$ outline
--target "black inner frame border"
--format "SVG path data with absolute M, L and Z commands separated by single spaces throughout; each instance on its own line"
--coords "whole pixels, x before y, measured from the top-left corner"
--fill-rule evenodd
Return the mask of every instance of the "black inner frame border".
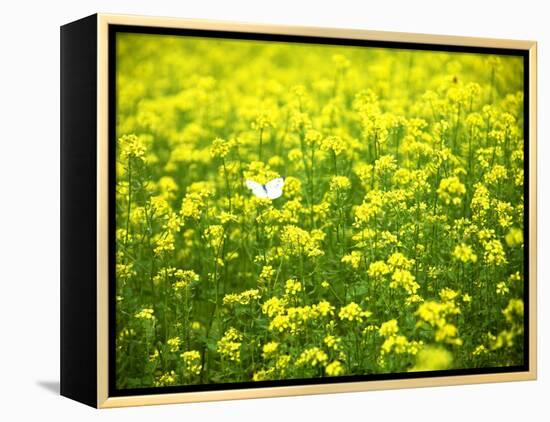
M 371 381 L 427 378 L 448 376 L 494 374 L 499 373 L 526 372 L 530 369 L 529 290 L 530 279 L 529 274 L 529 181 L 530 103 L 530 77 L 529 49 L 518 49 L 406 42 L 353 39 L 327 37 L 211 30 L 156 27 L 133 25 L 118 25 L 108 24 L 108 204 L 108 313 L 108 396 L 112 397 L 229 390 L 284 386 L 299 386 Z M 467 53 L 490 54 L 518 56 L 523 58 L 524 124 L 523 136 L 524 140 L 524 260 L 523 264 L 524 286 L 524 365 L 501 367 L 470 368 L 417 372 L 373 374 L 286 380 L 206 384 L 120 389 L 116 387 L 116 261 L 116 208 L 115 204 L 116 174 L 116 37 L 117 33 L 129 33 L 159 35 L 168 35 L 241 40 L 345 46 Z

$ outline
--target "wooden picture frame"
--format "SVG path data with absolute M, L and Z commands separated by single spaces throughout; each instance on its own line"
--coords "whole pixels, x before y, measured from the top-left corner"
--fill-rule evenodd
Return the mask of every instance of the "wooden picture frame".
M 536 343 L 537 155 L 536 155 L 537 73 L 536 42 L 330 28 L 290 27 L 212 21 L 97 14 L 61 27 L 61 395 L 98 408 L 536 379 L 537 343 Z M 285 291 L 284 281 L 277 278 L 274 283 L 280 287 L 257 286 L 249 290 L 234 288 L 236 281 L 227 281 L 229 288 L 224 283 L 223 295 L 217 293 L 211 309 L 203 289 L 212 289 L 220 276 L 198 264 L 191 268 L 161 267 L 159 257 L 154 263 L 155 271 L 164 271 L 155 282 L 153 272 L 146 277 L 151 279 L 151 286 L 144 287 L 143 299 L 135 309 L 129 304 L 119 322 L 127 318 L 132 323 L 116 325 L 117 303 L 134 299 L 124 291 L 135 293 L 145 268 L 133 266 L 131 259 L 117 261 L 116 251 L 120 251 L 121 240 L 114 233 L 123 226 L 117 222 L 124 216 L 130 221 L 131 213 L 123 204 L 117 212 L 119 190 L 114 189 L 122 175 L 128 175 L 128 168 L 118 158 L 122 151 L 129 163 L 147 154 L 147 141 L 139 141 L 140 135 L 123 138 L 133 120 L 122 121 L 119 89 L 167 93 L 172 91 L 161 83 L 152 88 L 148 84 L 159 82 L 144 68 L 165 63 L 159 50 L 178 56 L 179 40 L 186 40 L 186 60 L 213 60 L 207 53 L 208 42 L 219 49 L 218 55 L 228 54 L 227 68 L 220 70 L 224 76 L 246 69 L 247 64 L 235 53 L 242 46 L 251 62 L 256 54 L 265 54 L 258 43 L 289 46 L 290 53 L 273 54 L 269 60 L 273 60 L 277 69 L 295 68 L 297 62 L 291 58 L 301 53 L 305 64 L 321 63 L 315 52 L 324 51 L 320 46 L 336 52 L 330 65 L 334 70 L 334 79 L 320 79 L 316 89 L 306 75 L 316 71 L 306 66 L 300 71 L 305 75 L 305 87 L 293 89 L 281 82 L 274 89 L 282 97 L 297 95 L 299 98 L 307 91 L 319 89 L 314 100 L 327 99 L 327 104 L 339 95 L 337 92 L 346 80 L 347 90 L 335 107 L 350 112 L 345 124 L 355 128 L 340 133 L 335 123 L 330 130 L 317 120 L 321 109 L 315 106 L 308 112 L 297 108 L 293 112 L 310 123 L 296 122 L 297 131 L 303 130 L 303 139 L 297 134 L 289 144 L 306 141 L 306 129 L 311 131 L 311 145 L 319 142 L 318 157 L 328 157 L 326 164 L 319 164 L 318 168 L 304 158 L 303 164 L 282 166 L 287 159 L 290 163 L 289 150 L 281 152 L 282 158 L 272 161 L 274 170 L 278 165 L 290 172 L 257 172 L 255 181 L 250 173 L 230 173 L 226 168 L 225 154 L 233 154 L 237 145 L 251 156 L 258 151 L 249 131 L 256 131 L 259 134 L 259 162 L 269 162 L 262 156 L 262 137 L 284 118 L 271 117 L 261 113 L 250 116 L 247 113 L 254 111 L 255 101 L 249 110 L 235 109 L 237 100 L 216 114 L 219 122 L 209 127 L 208 134 L 214 133 L 212 127 L 218 127 L 220 135 L 211 148 L 209 144 L 200 144 L 202 152 L 212 151 L 211 160 L 218 160 L 216 166 L 223 164 L 227 184 L 222 179 L 216 191 L 229 193 L 232 187 L 238 188 L 241 196 L 246 193 L 251 197 L 241 200 L 274 203 L 290 183 L 290 179 L 299 180 L 303 175 L 301 200 L 311 206 L 310 214 L 307 214 L 307 206 L 304 205 L 303 215 L 310 215 L 311 225 L 299 222 L 292 226 L 298 235 L 290 233 L 287 248 L 300 243 L 300 235 L 307 236 L 316 252 L 310 255 L 323 254 L 331 247 L 326 239 L 341 233 L 344 238 L 365 230 L 371 222 L 362 226 L 356 210 L 362 202 L 353 202 L 350 195 L 341 200 L 340 189 L 356 191 L 361 179 L 350 164 L 346 174 L 343 163 L 339 168 L 336 158 L 338 154 L 355 154 L 360 152 L 369 138 L 358 135 L 356 140 L 350 133 L 365 133 L 360 118 L 355 115 L 366 109 L 364 118 L 378 128 L 389 130 L 385 123 L 373 123 L 372 113 L 380 113 L 381 119 L 394 118 L 386 116 L 393 89 L 383 82 L 384 71 L 389 82 L 392 70 L 407 68 L 399 60 L 407 54 L 409 77 L 416 69 L 413 61 L 425 53 L 454 55 L 468 57 L 462 62 L 445 59 L 447 68 L 441 70 L 440 84 L 448 84 L 441 92 L 434 92 L 418 100 L 424 93 L 412 91 L 406 94 L 414 99 L 412 106 L 402 100 L 395 115 L 402 115 L 405 122 L 402 135 L 387 135 L 388 145 L 395 146 L 396 153 L 389 159 L 391 169 L 399 168 L 400 156 L 403 168 L 409 168 L 398 141 L 413 128 L 422 126 L 418 135 L 422 145 L 436 145 L 434 140 L 442 124 L 444 113 L 433 112 L 433 122 L 425 114 L 422 104 L 444 98 L 451 110 L 463 100 L 452 99 L 462 94 L 450 90 L 469 89 L 486 96 L 478 105 L 471 96 L 468 111 L 456 111 L 456 121 L 451 120 L 444 124 L 456 131 L 445 141 L 442 135 L 441 147 L 455 139 L 450 154 L 459 158 L 444 182 L 454 186 L 442 185 L 443 176 L 434 177 L 432 173 L 426 179 L 425 194 L 433 198 L 434 215 L 440 214 L 444 220 L 449 218 L 449 234 L 459 217 L 458 206 L 465 208 L 461 224 L 468 226 L 469 234 L 461 232 L 464 240 L 442 247 L 439 244 L 432 248 L 449 251 L 441 252 L 439 266 L 444 266 L 450 274 L 462 274 L 460 283 L 443 282 L 439 289 L 428 282 L 428 258 L 423 262 L 421 254 L 428 246 L 417 240 L 414 249 L 421 251 L 412 258 L 407 245 L 393 246 L 392 252 L 404 252 L 393 260 L 406 259 L 402 267 L 397 264 L 393 268 L 388 253 L 381 258 L 373 253 L 372 257 L 364 256 L 368 250 L 377 250 L 377 243 L 368 246 L 347 246 L 333 255 L 339 259 L 309 266 L 309 258 L 283 258 L 277 261 L 283 267 L 283 260 L 288 280 Z M 352 95 L 365 88 L 358 72 L 350 76 L 346 70 L 351 65 L 345 53 L 361 58 L 362 51 L 385 51 L 391 56 L 391 66 L 386 63 L 376 79 L 381 83 L 365 96 L 373 96 L 365 109 L 353 102 L 359 97 Z M 496 193 L 487 193 L 493 202 L 481 206 L 489 214 L 493 208 L 503 209 L 501 224 L 486 222 L 489 240 L 480 240 L 478 233 L 482 229 L 474 224 L 476 216 L 468 207 L 476 190 L 474 182 L 500 183 L 499 180 L 508 180 L 498 189 L 508 189 L 519 202 L 508 202 Z M 272 296 L 284 302 L 283 308 L 293 306 L 293 312 L 310 312 L 312 308 L 329 319 L 307 328 L 316 336 L 326 335 L 315 343 L 308 340 L 307 347 L 300 349 L 306 330 L 290 324 L 292 317 L 282 310 L 281 317 L 287 318 L 287 325 L 282 325 L 278 335 L 267 302 Z M 202 311 L 194 311 L 186 314 L 196 318 L 196 329 L 207 333 L 192 334 L 192 338 L 182 339 L 192 328 L 187 318 L 182 324 L 177 303 L 173 307 L 152 303 L 150 309 L 144 304 L 154 296 L 156 282 L 165 283 L 163 300 L 189 300 L 188 291 L 192 288 L 202 292 L 204 303 L 196 303 Z M 470 325 L 480 324 L 472 315 L 484 315 L 484 309 L 501 306 L 491 316 L 501 317 L 473 350 L 466 322 L 457 322 L 458 315 L 469 315 Z M 238 326 L 242 318 L 253 318 L 248 311 L 221 311 L 223 297 L 233 294 L 225 303 L 248 304 L 254 301 L 257 337 L 246 337 L 241 329 L 232 329 L 230 323 L 221 322 L 221 314 Z M 376 276 L 368 275 L 369 265 L 378 261 L 384 268 L 379 282 L 401 302 L 388 305 L 389 313 L 397 303 L 406 310 L 399 314 L 396 310 L 394 318 L 381 314 L 382 307 L 376 300 L 386 293 L 368 288 L 374 285 Z M 373 181 L 365 184 L 365 198 L 369 190 L 377 190 L 375 167 L 383 152 L 389 157 L 388 149 L 378 144 L 371 150 L 364 149 L 366 167 L 363 169 Z M 327 274 L 347 274 L 358 290 L 350 294 L 347 289 L 342 303 L 337 301 L 340 285 L 332 286 Z M 328 206 L 345 210 L 342 225 L 331 223 L 330 211 L 324 216 L 318 214 L 314 217 L 313 206 L 324 200 Z M 184 258 L 176 262 L 193 262 L 192 254 L 206 254 L 210 232 L 202 231 L 194 244 L 204 249 L 180 252 Z M 191 125 L 193 123 L 193 108 L 200 106 L 199 92 L 190 93 L 185 99 L 187 108 L 177 118 Z M 431 306 L 446 306 L 441 323 L 422 318 L 421 303 L 431 303 Z M 146 357 L 134 359 L 132 373 L 117 368 L 117 357 L 137 349 Z M 247 218 L 245 211 L 233 211 L 230 194 L 227 194 L 229 206 L 224 196 L 218 199 L 217 211 L 229 211 L 228 221 Z M 490 134 L 482 113 L 486 112 L 490 121 L 492 110 L 508 123 L 501 123 L 504 135 Z M 483 139 L 495 139 L 493 144 L 487 141 L 481 145 L 459 146 L 468 139 L 475 141 L 475 135 L 462 135 L 461 130 L 487 130 Z M 476 54 L 487 58 L 486 68 L 489 73 L 479 76 L 486 84 L 476 83 L 468 80 L 473 75 L 472 69 L 481 69 L 483 64 L 471 64 Z M 286 364 L 296 369 L 281 371 L 274 360 L 269 365 L 265 356 L 275 350 L 285 350 Z M 177 210 L 175 234 L 183 237 L 173 241 L 177 253 L 184 235 L 180 227 L 194 228 L 192 221 L 186 226 L 185 217 Z M 125 291 L 116 283 L 121 277 L 116 265 L 120 264 L 135 282 Z M 274 146 L 281 135 L 273 131 L 264 138 L 264 153 L 278 151 Z M 149 320 L 155 321 L 154 330 L 165 330 L 143 349 Z M 366 53 L 362 68 L 375 73 L 376 62 L 382 54 Z M 229 125 L 224 113 L 236 113 L 246 124 L 234 123 L 232 131 L 223 129 Z M 470 302 L 476 302 L 475 289 L 485 289 L 477 312 L 467 310 Z M 355 351 L 346 349 L 346 332 L 356 330 Z M 376 349 L 377 357 L 368 364 L 360 361 L 363 351 L 371 353 Z M 511 89 L 506 85 L 510 80 L 523 88 L 520 93 L 505 97 Z M 429 361 L 424 367 L 418 354 L 423 349 L 440 355 L 421 358 Z M 191 184 L 174 187 L 179 202 Z M 258 77 L 268 61 L 251 70 L 248 78 Z M 205 313 L 220 315 L 206 330 Z M 132 108 L 147 97 L 136 94 L 130 98 Z M 134 68 L 143 65 L 141 71 L 151 79 L 139 81 L 139 72 L 132 73 Z M 197 79 L 185 87 L 214 83 L 208 79 Z M 419 157 L 418 169 L 429 166 L 433 160 Z M 475 166 L 483 166 L 484 154 L 487 154 L 488 176 Z M 148 109 L 154 117 L 141 116 L 142 119 L 166 118 L 166 115 L 156 115 L 154 107 Z M 217 224 L 225 240 L 229 235 L 224 222 Z M 292 345 L 281 340 L 283 335 L 293 335 L 300 340 L 293 340 Z M 178 162 L 183 172 L 192 165 L 183 158 Z M 249 287 L 254 276 L 243 275 L 241 282 Z M 283 113 L 286 99 L 276 104 L 276 113 Z M 508 74 L 500 80 L 496 70 L 501 65 Z M 138 231 L 131 231 L 126 222 L 125 241 Z M 135 337 L 128 344 L 119 339 L 127 334 Z M 309 274 L 300 276 L 298 268 L 299 261 Z M 402 201 L 407 207 L 415 207 L 411 197 Z M 180 333 L 171 327 L 183 325 L 181 337 L 169 332 Z M 489 57 L 503 57 L 504 65 L 490 60 Z M 269 179 L 280 180 L 281 187 L 269 185 Z M 239 361 L 242 369 L 224 370 Z M 432 149 L 430 157 L 440 157 L 440 150 Z M 216 170 L 211 170 L 208 181 L 216 180 Z M 459 165 L 466 155 L 471 167 Z M 243 90 L 221 95 L 220 98 L 229 98 Z M 128 45 L 116 44 L 127 34 Z M 324 231 L 316 243 L 314 230 Z M 331 229 L 319 228 L 325 218 Z M 374 111 L 370 106 L 380 101 L 380 110 Z M 342 265 L 341 270 L 330 272 L 327 268 Z M 518 59 L 508 69 L 508 58 Z M 425 119 L 424 123 L 411 123 L 414 118 Z M 276 230 L 287 230 L 283 220 Z M 278 234 L 273 243 L 284 245 Z M 366 283 L 366 290 L 361 294 L 359 284 Z M 254 268 L 253 260 L 247 261 L 246 268 Z M 321 293 L 323 285 L 334 293 Z M 516 116 L 505 107 L 518 109 Z M 131 192 L 134 181 L 124 186 Z M 500 276 L 498 280 L 485 281 L 485 278 Z M 401 355 L 393 362 L 390 353 Z M 165 49 L 155 48 L 156 39 Z M 230 265 L 226 255 L 221 265 Z M 241 78 L 235 85 L 242 84 L 243 74 L 234 77 Z M 249 165 L 252 160 L 242 159 L 243 165 Z M 187 81 L 174 84 L 181 89 Z M 487 353 L 486 361 L 476 356 Z M 185 293 L 177 292 L 177 286 L 183 287 Z M 464 117 L 473 116 L 467 125 Z M 373 333 L 366 341 L 361 336 Z M 318 186 L 312 181 L 317 173 Z M 307 142 L 301 154 L 309 149 Z M 158 184 L 158 171 L 153 182 Z M 166 152 L 175 146 L 163 147 Z M 291 153 L 300 157 L 300 150 Z M 363 198 L 363 205 L 372 203 Z M 391 213 L 384 214 L 390 222 Z M 456 333 L 457 325 L 464 331 Z M 337 138 L 342 145 L 334 146 Z M 312 158 L 317 152 L 311 147 Z M 460 65 L 468 69 L 461 73 Z M 214 254 L 217 267 L 219 256 Z M 298 300 L 297 291 L 304 297 Z M 498 163 L 498 171 L 491 172 Z M 464 175 L 472 174 L 472 181 Z M 263 348 L 271 340 L 271 347 Z M 131 38 L 140 33 L 142 38 Z M 463 82 L 462 74 L 469 75 Z M 334 166 L 329 158 L 334 155 Z M 325 339 L 330 334 L 334 341 Z M 138 363 L 151 360 L 152 364 Z M 213 135 L 204 143 L 213 141 Z M 484 104 L 494 108 L 481 108 Z M 243 140 L 230 140 L 242 136 Z M 420 79 L 428 76 L 422 72 Z M 121 64 L 128 57 L 125 67 Z M 299 45 L 301 50 L 291 49 Z M 487 150 L 475 150 L 484 146 Z M 495 265 L 501 265 L 501 269 L 495 269 Z M 451 79 L 444 78 L 455 73 Z M 440 276 L 450 280 L 451 276 Z M 319 310 L 326 305 L 326 311 Z M 397 227 L 394 234 L 400 233 Z

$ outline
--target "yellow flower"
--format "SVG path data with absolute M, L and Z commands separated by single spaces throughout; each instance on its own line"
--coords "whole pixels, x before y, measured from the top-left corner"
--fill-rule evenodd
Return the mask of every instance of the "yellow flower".
M 282 373 L 284 373 L 284 371 L 288 366 L 291 360 L 291 356 L 289 355 L 283 355 L 279 356 L 275 365 L 276 369 L 277 369 Z
M 221 247 L 221 243 L 226 236 L 224 227 L 220 225 L 211 225 L 205 229 L 204 233 L 204 237 L 208 243 L 208 244 L 212 249 L 216 250 Z
M 493 184 L 500 183 L 506 179 L 508 174 L 508 173 L 505 167 L 497 164 L 492 167 L 490 171 L 485 174 L 484 179 L 487 184 Z
M 278 315 L 284 312 L 286 303 L 285 301 L 276 297 L 272 297 L 262 304 L 262 312 L 270 317 L 270 318 L 276 315 Z
M 268 369 L 261 369 L 253 373 L 252 380 L 256 382 L 259 381 L 269 380 L 274 371 L 273 367 Z
M 457 176 L 450 176 L 452 177 L 445 178 L 441 180 L 439 187 L 437 191 L 442 201 L 446 204 L 460 205 L 461 201 L 461 197 L 466 193 L 466 189 Z
M 347 305 L 341 308 L 338 315 L 341 320 L 346 320 L 351 322 L 356 321 L 361 322 L 365 318 L 371 317 L 372 313 L 368 311 L 363 311 L 359 305 L 354 302 L 352 302 Z
M 155 348 L 153 353 L 150 355 L 149 356 L 149 360 L 150 362 L 154 362 L 158 360 L 160 356 L 159 350 Z
M 348 190 L 351 188 L 351 184 L 350 179 L 344 176 L 333 176 L 331 180 L 329 189 L 332 191 L 337 191 Z
M 126 159 L 133 158 L 138 159 L 143 161 L 146 150 L 143 140 L 134 134 L 129 134 L 121 136 L 118 140 L 118 143 L 121 147 L 121 156 Z
M 510 323 L 517 323 L 518 321 L 523 319 L 524 315 L 524 305 L 523 300 L 519 299 L 510 299 L 510 300 L 506 308 L 502 312 L 506 319 Z
M 416 294 L 411 294 L 413 295 L 409 295 L 405 300 L 405 303 L 408 305 L 412 305 L 416 303 L 420 303 L 424 301 L 424 300 L 420 295 Z
M 167 344 L 169 347 L 170 352 L 174 352 L 173 353 L 178 351 L 181 344 L 181 339 L 178 337 L 174 337 L 167 340 Z
M 243 338 L 242 334 L 237 330 L 232 327 L 226 331 L 224 335 L 217 343 L 217 350 L 219 354 L 223 357 L 236 362 L 240 361 L 241 341 L 242 343 Z
M 445 302 L 451 302 L 455 300 L 458 296 L 458 292 L 448 288 L 444 288 L 440 290 L 439 295 L 442 301 Z
M 273 110 L 264 110 L 258 114 L 253 122 L 252 121 L 251 127 L 256 130 L 264 130 L 271 127 L 275 127 L 275 121 L 274 123 L 275 118 Z
M 264 345 L 262 349 L 263 353 L 262 355 L 264 359 L 267 359 L 277 351 L 279 344 L 279 343 L 278 343 L 274 341 L 264 344 Z
M 509 292 L 509 288 L 508 287 L 504 281 L 500 282 L 496 285 L 496 293 L 502 295 L 504 295 L 508 293 Z
M 199 281 L 199 276 L 192 270 L 185 270 L 177 269 L 174 274 L 176 281 L 172 284 L 173 289 L 177 291 L 186 289 L 191 283 Z
M 396 269 L 392 276 L 392 280 L 389 285 L 390 288 L 394 288 L 401 287 L 410 295 L 414 295 L 421 286 L 415 281 L 415 277 L 408 270 Z
M 459 346 L 462 344 L 462 340 L 458 337 L 458 332 L 457 327 L 449 322 L 449 318 L 455 315 L 460 314 L 460 310 L 453 300 L 458 297 L 458 293 L 450 289 L 442 289 L 440 293 L 443 302 L 426 301 L 419 306 L 415 314 L 423 321 L 435 328 L 435 340 L 437 341 Z M 416 325 L 422 325 L 421 321 Z
M 199 375 L 202 369 L 201 356 L 199 352 L 194 350 L 184 352 L 180 356 L 184 363 L 184 367 L 186 372 L 191 373 L 189 374 Z
M 280 176 L 277 172 L 272 170 L 270 166 L 260 161 L 251 161 L 247 168 L 243 173 L 246 180 L 252 180 L 258 183 L 264 184 Z M 285 185 L 285 191 L 287 188 Z
M 275 273 L 275 269 L 271 266 L 269 265 L 265 265 L 267 266 L 262 267 L 262 269 L 259 276 L 259 281 L 260 283 L 264 283 L 268 282 L 272 278 Z
M 512 223 L 514 210 L 512 206 L 509 202 L 506 202 L 498 200 L 493 200 L 493 207 L 496 212 L 499 225 L 504 228 L 508 228 Z
M 384 337 L 389 337 L 396 334 L 399 330 L 397 320 L 393 319 L 386 322 L 382 323 L 379 329 L 379 334 Z
M 326 353 L 317 347 L 313 347 L 305 350 L 300 355 L 296 363 L 297 366 L 310 366 L 314 367 L 325 364 L 328 359 L 328 357 Z
M 506 233 L 505 240 L 506 242 L 509 247 L 519 246 L 523 245 L 523 232 L 521 229 L 517 228 L 511 228 L 507 234 Z
M 295 163 L 295 165 L 301 167 L 299 168 L 303 168 L 303 164 L 301 162 L 303 156 L 302 151 L 298 148 L 294 148 L 289 150 L 288 154 L 288 158 L 290 161 Z
M 171 232 L 167 232 L 162 236 L 156 236 L 155 245 L 156 245 L 153 250 L 156 255 L 161 255 L 167 252 L 171 252 L 175 250 L 175 240 L 174 236 Z
M 282 332 L 290 328 L 293 331 L 295 331 L 295 324 L 291 324 L 289 316 L 284 314 L 279 314 L 274 316 L 270 323 L 269 328 L 270 330 L 275 331 Z
M 410 372 L 443 370 L 451 368 L 453 360 L 452 354 L 444 348 L 436 346 L 427 346 L 422 348 L 416 356 L 416 364 L 409 370 Z
M 136 273 L 133 269 L 133 264 L 131 263 L 126 264 L 118 263 L 116 265 L 116 276 L 118 281 L 127 280 L 133 276 L 137 274 Z
M 218 215 L 219 221 L 220 219 L 221 224 L 226 224 L 230 222 L 237 222 L 238 220 L 237 216 L 233 214 L 223 211 Z
M 158 184 L 158 188 L 164 198 L 171 199 L 175 197 L 174 193 L 178 191 L 178 186 L 176 182 L 173 177 L 168 176 L 164 176 L 159 179 Z
M 308 114 L 295 109 L 291 112 L 290 117 L 290 126 L 291 130 L 297 132 L 301 132 L 306 131 L 311 128 L 311 120 Z
M 503 247 L 501 242 L 497 239 L 493 239 L 485 243 L 484 259 L 487 264 L 496 266 L 500 266 L 507 263 L 506 255 Z
M 179 232 L 182 224 L 182 220 L 180 216 L 176 213 L 169 211 L 166 217 L 166 221 L 163 226 L 164 229 L 170 232 Z
M 243 305 L 249 305 L 252 301 L 260 299 L 261 296 L 258 289 L 250 289 L 239 293 L 234 293 L 226 294 L 223 299 L 223 305 L 234 305 L 238 304 Z
M 324 339 L 324 342 L 327 346 L 328 347 L 334 350 L 339 350 L 341 341 L 341 338 L 328 334 Z
M 445 324 L 439 328 L 436 332 L 435 336 L 435 340 L 439 342 L 446 342 L 452 344 L 461 345 L 463 340 L 457 339 L 458 331 L 455 325 L 451 324 Z
M 368 276 L 374 278 L 379 278 L 390 273 L 390 269 L 388 265 L 383 261 L 375 261 L 369 265 L 369 268 L 367 272 Z
M 183 199 L 180 211 L 180 213 L 184 219 L 188 219 L 199 220 L 201 216 L 202 211 L 205 206 L 205 199 L 207 196 L 203 194 L 195 192 L 188 192 Z
M 339 156 L 345 149 L 345 145 L 342 139 L 338 136 L 330 136 L 322 140 L 321 145 L 321 149 L 324 151 L 329 151 L 335 155 L 335 156 Z
M 373 179 L 373 172 L 374 166 L 370 164 L 362 163 L 357 163 L 353 168 L 353 170 L 364 186 L 370 186 L 370 183 Z
M 382 174 L 386 173 L 393 172 L 397 169 L 397 163 L 393 155 L 383 155 L 379 159 L 375 161 L 374 169 L 378 174 Z
M 341 71 L 345 70 L 349 68 L 351 63 L 350 62 L 344 55 L 340 54 L 336 54 L 332 56 L 332 61 L 335 65 L 337 70 Z
M 320 144 L 322 138 L 322 134 L 318 131 L 316 130 L 310 129 L 306 131 L 305 138 L 305 142 L 309 145 L 316 145 Z
M 402 354 L 409 353 L 407 354 L 416 355 L 422 346 L 422 342 L 413 341 L 409 341 L 405 336 L 401 335 L 391 335 L 387 337 L 381 347 L 381 351 L 383 355 L 391 353 Z
M 353 251 L 349 254 L 345 255 L 341 258 L 341 262 L 344 263 L 349 264 L 352 268 L 357 269 L 358 269 L 361 263 L 362 255 L 360 251 Z
M 325 232 L 318 230 L 313 230 L 309 232 L 293 225 L 287 225 L 283 227 L 281 234 L 281 240 L 284 246 L 290 255 L 295 255 L 299 256 L 304 254 L 310 257 L 317 257 L 325 254 L 321 248 L 321 243 L 325 236 Z
M 344 368 L 341 362 L 339 361 L 333 361 L 326 366 L 325 371 L 326 375 L 329 376 L 338 376 L 344 374 Z
M 508 279 L 511 283 L 517 283 L 521 282 L 523 278 L 519 271 L 516 271 L 516 272 L 510 275 Z
M 362 224 L 367 223 L 375 216 L 380 212 L 381 208 L 379 205 L 369 202 L 364 202 L 355 208 L 355 226 L 359 226 Z
M 285 178 L 285 182 L 283 194 L 285 197 L 292 198 L 300 197 L 302 185 L 301 181 L 298 178 L 290 176 Z
M 154 311 L 152 308 L 145 308 L 135 314 L 135 318 L 139 319 L 148 320 L 155 320 Z
M 334 308 L 329 302 L 325 300 L 321 300 L 316 304 L 312 305 L 312 312 L 320 316 L 326 317 L 327 316 L 333 315 L 333 312 Z
M 302 284 L 298 281 L 294 279 L 290 279 L 286 281 L 285 286 L 285 293 L 290 296 L 294 296 L 298 293 L 302 291 Z
M 479 356 L 485 354 L 489 353 L 488 352 L 487 348 L 483 345 L 478 345 L 472 353 L 473 356 Z
M 174 370 L 171 370 L 171 371 L 163 373 L 159 378 L 154 381 L 154 385 L 157 387 L 175 385 L 177 381 L 177 375 Z
M 458 244 L 455 248 L 453 253 L 454 257 L 458 259 L 464 263 L 469 263 L 467 262 L 475 263 L 477 260 L 477 256 L 473 253 L 472 248 L 464 243 Z
M 394 269 L 398 269 L 397 268 L 405 270 L 410 270 L 413 266 L 415 262 L 414 259 L 409 259 L 405 257 L 402 253 L 398 252 L 397 252 L 395 253 L 394 253 L 389 257 L 387 261 L 390 267 Z
M 474 218 L 479 219 L 483 219 L 486 215 L 491 206 L 490 195 L 489 191 L 484 185 L 480 183 L 476 183 L 474 186 L 475 190 L 472 198 L 471 205 L 470 205 L 474 215 Z
M 233 140 L 227 141 L 221 138 L 217 138 L 213 140 L 211 148 L 211 153 L 212 157 L 216 157 L 225 158 L 229 153 L 235 144 Z

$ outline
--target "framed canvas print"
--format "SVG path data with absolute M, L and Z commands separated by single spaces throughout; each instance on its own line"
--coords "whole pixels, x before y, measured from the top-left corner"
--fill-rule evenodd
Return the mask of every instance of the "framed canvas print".
M 536 42 L 301 27 L 265 26 L 164 18 L 94 15 L 61 27 L 61 394 L 95 407 L 107 407 L 536 379 Z

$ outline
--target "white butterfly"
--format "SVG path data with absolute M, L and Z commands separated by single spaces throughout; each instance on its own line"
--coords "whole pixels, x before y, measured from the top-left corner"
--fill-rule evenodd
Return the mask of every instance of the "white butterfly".
M 280 197 L 283 194 L 284 178 L 280 177 L 272 180 L 266 183 L 265 185 L 251 180 L 246 180 L 246 185 L 252 192 L 256 197 L 261 198 L 275 199 Z

